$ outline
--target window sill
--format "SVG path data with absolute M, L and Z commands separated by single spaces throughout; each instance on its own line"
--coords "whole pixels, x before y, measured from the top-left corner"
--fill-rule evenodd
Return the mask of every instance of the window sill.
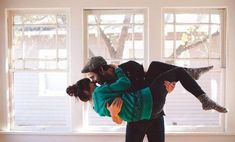
M 42 132 L 24 131 L 0 131 L 0 135 L 49 135 L 54 136 L 58 135 L 63 136 L 73 136 L 80 135 L 84 136 L 89 135 L 125 135 L 125 132 L 117 132 L 93 131 L 87 131 L 83 130 L 85 131 L 71 132 Z M 233 132 L 166 132 L 166 136 L 235 136 L 235 133 Z

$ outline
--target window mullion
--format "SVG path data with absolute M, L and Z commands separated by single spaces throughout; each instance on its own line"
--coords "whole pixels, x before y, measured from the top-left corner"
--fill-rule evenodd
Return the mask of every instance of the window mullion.
M 208 27 L 209 41 L 208 54 L 208 65 L 210 65 L 210 61 L 211 57 L 210 53 L 211 47 L 212 46 L 211 43 L 212 39 L 211 26 L 212 26 L 211 23 L 212 23 L 211 20 L 211 13 L 209 13 L 209 22 Z
M 132 27 L 132 53 L 133 59 L 135 59 L 134 48 L 135 50 L 134 46 L 135 48 L 135 34 L 134 36 L 135 32 L 135 24 L 134 20 L 135 22 L 134 18 L 135 20 L 135 15 L 131 15 L 131 16 L 133 19 L 133 21 L 131 25 Z
M 22 52 L 23 66 L 22 66 L 24 70 L 25 66 L 25 50 L 24 43 L 25 42 L 24 38 L 25 40 L 24 36 L 25 32 L 24 34 L 25 25 L 24 22 L 24 18 L 23 17 L 26 15 L 22 15 L 22 22 L 23 27 L 22 32 L 22 50 L 23 54 Z
M 56 36 L 55 34 L 56 38 L 55 40 L 57 41 L 55 41 L 56 55 L 56 60 L 57 58 L 56 63 L 56 67 L 58 70 L 59 66 L 59 55 L 58 42 L 58 27 L 59 29 L 58 21 L 58 17 L 57 16 L 59 15 L 56 14 Z
M 177 60 L 176 53 L 176 14 L 174 11 L 173 16 L 174 27 L 173 28 L 174 36 L 173 49 L 174 55 L 173 60 L 175 65 L 176 61 L 176 58 Z

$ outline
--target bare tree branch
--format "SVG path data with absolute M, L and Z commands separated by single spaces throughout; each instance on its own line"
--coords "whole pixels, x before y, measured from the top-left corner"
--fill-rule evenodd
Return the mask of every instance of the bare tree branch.
M 111 58 L 121 58 L 123 55 L 124 47 L 126 39 L 128 35 L 128 25 L 130 24 L 131 16 L 132 15 L 126 15 L 124 20 L 123 23 L 123 27 L 122 27 L 118 42 L 117 48 L 115 51 L 114 45 L 112 43 L 111 39 L 107 37 L 107 36 L 104 32 L 104 31 L 99 25 L 98 29 L 99 28 L 100 35 L 104 41 L 106 46 L 107 47 L 110 54 Z M 96 22 L 98 23 L 100 20 L 98 16 L 96 16 Z
M 106 45 L 106 47 L 107 47 L 110 54 L 111 58 L 115 58 L 116 52 L 113 46 L 112 45 L 110 38 L 107 37 L 107 36 L 101 28 L 99 27 L 100 34 Z
M 115 57 L 118 58 L 122 57 L 123 55 L 124 48 L 125 42 L 127 38 L 128 34 L 128 28 L 130 23 L 131 17 L 131 15 L 126 15 L 123 23 L 124 24 L 121 31 L 120 37 L 118 41 L 118 45 L 117 50 Z
M 113 46 L 112 45 L 110 38 L 107 37 L 107 36 L 101 28 L 99 25 L 98 27 L 100 34 L 100 35 L 104 41 L 106 46 L 107 47 L 110 54 L 111 58 L 114 58 L 116 53 L 116 52 Z M 98 16 L 97 15 L 95 19 L 97 23 L 100 23 L 100 17 Z
M 199 41 L 193 42 L 189 44 L 186 43 L 185 45 L 180 45 L 176 50 L 176 58 L 178 56 L 183 52 L 190 49 L 198 46 L 199 45 L 204 43 L 208 40 L 209 36 L 206 36 L 206 37 Z M 213 33 L 212 36 L 213 37 L 220 35 L 219 34 L 218 30 L 217 32 Z M 173 58 L 174 57 L 174 53 L 172 53 L 169 57 L 169 58 Z

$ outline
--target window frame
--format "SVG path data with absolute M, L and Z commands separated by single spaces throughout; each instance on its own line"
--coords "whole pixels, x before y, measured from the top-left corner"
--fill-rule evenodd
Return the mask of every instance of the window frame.
M 49 132 L 53 131 L 57 132 L 62 132 L 67 131 L 71 129 L 71 119 L 70 121 L 71 116 L 67 116 L 66 121 L 67 119 L 66 125 L 62 126 L 51 125 L 43 127 L 40 126 L 42 125 L 28 126 L 22 126 L 14 125 L 14 121 L 13 114 L 14 110 L 13 83 L 13 77 L 14 72 L 22 72 L 49 73 L 53 72 L 58 73 L 65 73 L 67 77 L 67 84 L 69 80 L 69 33 L 70 35 L 69 27 L 70 23 L 69 18 L 69 9 L 64 8 L 62 9 L 56 9 L 38 8 L 36 9 L 6 9 L 7 28 L 6 33 L 7 31 L 7 42 L 8 40 L 7 49 L 7 55 L 8 59 L 7 70 L 8 74 L 7 78 L 8 92 L 8 116 L 9 130 L 12 131 L 30 131 Z M 23 61 L 23 62 L 28 61 L 38 61 L 36 62 L 45 61 L 55 61 L 56 63 L 56 69 L 42 69 L 38 68 L 36 69 L 30 68 L 25 68 L 25 67 L 24 63 L 22 69 L 17 69 L 13 68 L 13 64 L 14 60 L 16 61 L 17 59 L 13 59 L 13 51 L 12 47 L 13 35 L 13 17 L 16 15 L 38 15 L 36 14 L 43 15 L 47 14 L 50 15 L 55 15 L 60 14 L 63 13 L 66 17 L 66 25 L 65 23 L 66 37 L 65 50 L 67 50 L 67 56 L 64 58 L 59 57 L 59 49 L 58 47 L 54 48 L 56 49 L 56 57 L 52 59 L 32 58 L 25 58 L 19 59 Z M 59 69 L 58 65 L 60 61 L 66 61 L 67 65 L 67 69 Z M 70 100 L 66 100 L 68 104 L 66 109 L 70 113 L 71 113 L 70 102 Z M 57 45 L 57 40 L 58 30 L 56 33 L 56 42 L 55 42 Z M 56 30 L 58 27 L 58 23 L 56 22 L 57 23 L 52 26 L 56 26 Z
M 148 58 L 148 50 L 149 52 L 148 45 L 148 39 L 147 41 L 148 33 L 148 27 L 147 29 L 148 21 L 148 13 L 147 9 L 143 8 L 132 8 L 128 9 L 122 8 L 124 9 L 117 9 L 113 8 L 111 9 L 83 9 L 83 29 L 84 27 L 83 36 L 84 34 L 83 41 L 84 45 L 83 52 L 84 65 L 85 65 L 89 58 L 89 53 L 88 42 L 88 25 L 89 27 L 87 16 L 88 18 L 88 15 L 93 13 L 98 14 L 117 14 L 121 13 L 126 12 L 126 14 L 143 14 L 144 18 L 144 23 L 139 24 L 135 24 L 131 23 L 132 28 L 133 27 L 136 25 L 143 25 L 144 30 L 143 32 L 144 50 L 144 54 L 143 59 L 132 57 L 134 58 L 122 59 L 109 59 L 106 61 L 110 62 L 114 61 L 118 61 L 122 62 L 123 61 L 127 61 L 131 59 L 134 60 L 136 59 L 142 61 L 144 66 L 147 64 Z M 97 126 L 93 125 L 89 126 L 88 121 L 88 111 L 89 104 L 83 103 L 82 105 L 83 107 L 82 112 L 83 116 L 82 120 L 83 119 L 82 129 L 88 131 L 97 131 L 104 132 L 108 130 L 114 132 L 124 132 L 125 130 L 125 128 L 126 122 L 120 126 L 121 125 L 118 125 L 113 122 L 114 126 L 115 127 L 109 126 Z M 116 24 L 112 24 L 112 23 L 108 25 L 118 25 Z M 123 24 L 117 24 L 120 25 L 125 25 Z M 134 43 L 132 46 L 134 47 Z M 103 24 L 106 25 L 108 24 Z
M 168 8 L 166 7 L 161 9 L 162 17 L 161 36 L 162 42 L 161 46 L 162 51 L 161 55 L 163 60 L 166 61 L 170 59 L 173 59 L 174 61 L 178 59 L 179 60 L 202 60 L 211 59 L 209 58 L 177 58 L 175 54 L 176 48 L 175 41 L 173 45 L 174 58 L 169 58 L 165 57 L 164 53 L 165 51 L 164 44 L 165 38 L 164 34 L 165 30 L 165 24 L 169 23 L 165 23 L 164 14 L 167 13 L 172 13 L 175 19 L 175 13 L 176 14 L 220 14 L 221 24 L 220 22 L 221 36 L 221 41 L 220 45 L 221 45 L 220 55 L 221 65 L 220 69 L 214 71 L 221 71 L 221 88 L 222 96 L 220 93 L 219 97 L 219 101 L 223 107 L 224 103 L 225 105 L 226 89 L 226 84 L 225 86 L 226 80 L 226 9 L 224 8 Z M 218 127 L 200 126 L 190 127 L 192 126 L 183 126 L 177 125 L 176 127 L 174 126 L 167 126 L 166 124 L 166 131 L 169 132 L 224 132 L 225 130 L 226 119 L 225 114 L 223 114 L 219 113 L 219 125 Z M 172 20 L 174 21 L 170 24 L 173 24 L 175 30 L 176 23 L 175 25 L 175 20 Z M 188 23 L 183 23 L 187 26 Z

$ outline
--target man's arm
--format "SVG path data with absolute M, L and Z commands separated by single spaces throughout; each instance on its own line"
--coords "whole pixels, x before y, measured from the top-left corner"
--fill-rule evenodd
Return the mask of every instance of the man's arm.
M 111 116 L 113 121 L 114 122 L 118 124 L 122 124 L 123 121 L 120 116 L 116 115 L 118 116 Z
M 119 97 L 118 97 L 114 99 L 111 105 L 107 104 L 107 106 L 106 106 L 109 111 L 113 121 L 118 124 L 121 124 L 123 120 L 122 119 L 119 115 L 118 115 L 121 110 L 121 109 L 123 102 L 121 98 Z
M 116 68 L 115 70 L 115 74 L 116 74 L 118 78 L 115 82 L 107 84 L 107 88 L 109 92 L 110 90 L 114 92 L 118 91 L 117 92 L 125 91 L 131 86 L 131 82 L 126 76 L 123 72 L 121 68 Z M 105 91 L 106 91 L 106 89 L 102 89 Z

